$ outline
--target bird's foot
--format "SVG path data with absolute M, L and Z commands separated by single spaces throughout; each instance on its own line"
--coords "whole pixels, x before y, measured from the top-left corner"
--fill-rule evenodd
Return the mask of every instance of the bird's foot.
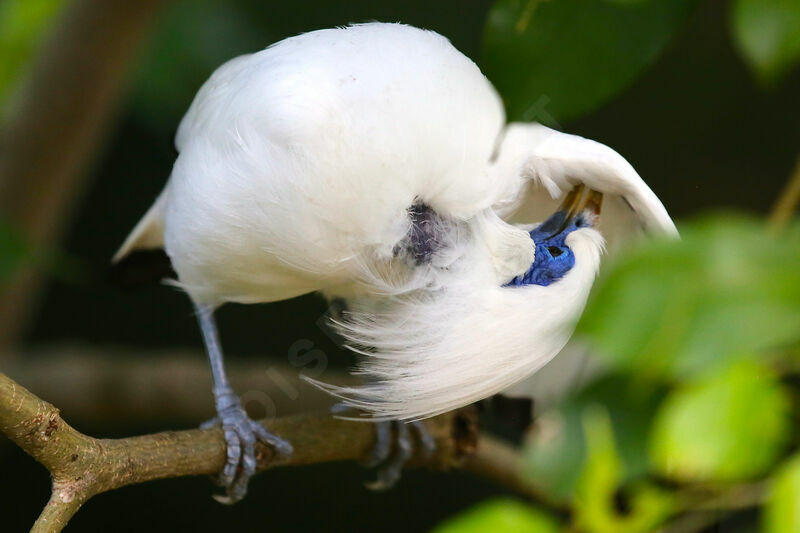
M 436 452 L 436 444 L 435 440 L 422 421 L 404 422 L 397 420 L 374 422 L 376 437 L 375 443 L 368 458 L 362 463 L 369 468 L 376 468 L 377 473 L 376 480 L 365 484 L 369 489 L 377 491 L 389 489 L 395 485 L 400 478 L 404 467 L 415 451 L 423 458 L 430 458 Z M 343 403 L 337 403 L 331 407 L 331 413 L 338 415 L 354 409 Z M 417 451 L 414 445 L 415 440 L 418 446 Z
M 246 496 L 249 479 L 255 474 L 257 464 L 254 444 L 259 441 L 272 447 L 278 454 L 287 456 L 292 454 L 293 448 L 289 442 L 271 433 L 260 424 L 248 417 L 239 399 L 229 388 L 228 389 L 215 394 L 218 416 L 202 424 L 200 428 L 222 427 L 226 443 L 227 454 L 226 463 L 217 480 L 218 484 L 226 489 L 226 494 L 213 497 L 222 504 L 233 504 Z
M 370 490 L 386 490 L 395 485 L 400 478 L 404 466 L 413 455 L 415 451 L 425 458 L 432 456 L 436 449 L 436 442 L 422 421 L 409 422 L 395 421 L 381 421 L 375 423 L 376 439 L 375 444 L 365 465 L 377 469 L 376 480 L 365 484 Z

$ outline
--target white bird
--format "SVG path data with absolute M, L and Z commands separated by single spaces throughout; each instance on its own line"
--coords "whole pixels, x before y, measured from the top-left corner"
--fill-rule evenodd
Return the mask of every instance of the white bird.
M 272 302 L 316 291 L 347 301 L 348 311 L 336 325 L 351 347 L 363 355 L 357 372 L 367 377 L 363 386 L 346 388 L 318 384 L 375 419 L 413 422 L 486 398 L 529 376 L 557 354 L 569 339 L 596 275 L 605 241 L 638 228 L 676 236 L 676 228 L 661 203 L 626 160 L 607 146 L 536 124 L 506 123 L 500 96 L 475 64 L 437 33 L 399 24 L 372 23 L 305 33 L 225 63 L 200 89 L 176 133 L 178 156 L 166 187 L 114 257 L 119 260 L 136 249 L 164 247 L 178 276 L 175 282 L 194 302 L 211 363 L 218 416 L 228 444 L 228 462 L 222 475 L 231 501 L 241 498 L 255 466 L 253 442 L 258 438 L 289 454 L 292 447 L 248 418 L 226 378 L 212 313 L 222 304 Z M 539 221 L 567 193 L 563 206 L 541 225 L 515 225 L 506 221 L 513 213 L 532 208 Z M 595 228 L 602 195 L 607 197 L 599 230 Z

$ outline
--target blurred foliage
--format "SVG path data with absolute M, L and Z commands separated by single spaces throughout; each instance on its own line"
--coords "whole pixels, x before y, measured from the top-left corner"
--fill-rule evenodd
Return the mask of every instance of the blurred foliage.
M 646 473 L 648 466 L 646 451 L 648 423 L 652 418 L 658 405 L 659 393 L 658 388 L 640 388 L 631 383 L 623 375 L 607 375 L 575 393 L 555 408 L 538 416 L 536 422 L 537 428 L 526 451 L 530 482 L 559 502 L 568 503 L 576 491 L 586 454 L 585 418 L 587 406 L 602 405 L 607 410 L 616 438 L 616 452 L 620 457 L 620 467 L 619 476 L 625 481 L 637 479 Z
M 561 529 L 556 519 L 547 514 L 520 502 L 513 500 L 490 500 L 482 503 L 457 516 L 451 518 L 433 530 L 434 533 L 482 533 L 486 532 L 499 533 L 557 533 Z
M 81 283 L 86 281 L 89 277 L 90 268 L 84 259 L 51 247 L 44 247 L 33 244 L 17 226 L 11 223 L 4 217 L 0 215 L 0 288 L 14 280 L 14 276 L 24 267 L 35 269 L 48 275 L 51 279 L 73 283 Z
M 615 439 L 609 416 L 605 408 L 593 405 L 584 410 L 583 422 L 587 446 L 587 452 L 575 490 L 574 505 L 574 522 L 578 530 L 590 533 L 641 533 L 651 531 L 668 516 L 673 506 L 670 494 L 649 484 L 639 483 L 632 492 L 624 513 L 617 508 L 616 500 L 618 489 L 623 478 L 623 465 L 615 444 Z
M 720 369 L 734 359 L 744 358 L 800 340 L 800 226 L 796 225 L 780 235 L 767 233 L 760 222 L 742 217 L 718 216 L 699 220 L 683 228 L 681 241 L 651 241 L 623 256 L 614 258 L 596 285 L 578 331 L 591 337 L 597 350 L 611 364 L 647 377 L 683 380 Z
M 493 4 L 485 29 L 483 70 L 503 96 L 510 120 L 532 120 L 548 123 L 569 119 L 590 111 L 626 87 L 659 56 L 697 3 L 693 0 L 558 0 L 499 0 Z
M 21 234 L 19 230 L 2 217 L 0 217 L 0 288 L 16 273 L 18 268 L 31 256 L 30 248 Z
M 665 476 L 684 481 L 735 481 L 747 479 L 762 474 L 774 464 L 776 458 L 785 448 L 790 427 L 789 399 L 787 393 L 769 370 L 750 360 L 734 363 L 730 368 L 693 383 L 675 389 L 665 400 L 656 416 L 650 439 L 650 450 L 654 468 Z
M 33 55 L 64 3 L 64 0 L 2 0 L 0 4 L 0 119 L 4 118 L 16 87 L 20 82 Z M 78 270 L 77 260 L 67 256 L 56 250 L 35 250 L 20 230 L 4 218 L 0 216 L 0 286 L 8 282 L 23 264 L 33 264 L 45 268 L 58 279 L 76 279 Z
M 773 86 L 778 82 L 794 67 L 800 62 L 800 3 L 796 0 L 734 0 L 733 5 L 731 23 L 734 38 L 743 55 L 750 65 L 759 81 L 765 86 Z
M 800 455 L 796 455 L 775 473 L 765 511 L 765 533 L 795 533 L 800 531 Z
M 39 41 L 47 25 L 62 4 L 64 0 L 3 0 L 0 4 L 0 109 L 3 109 L 6 102 L 29 58 Z

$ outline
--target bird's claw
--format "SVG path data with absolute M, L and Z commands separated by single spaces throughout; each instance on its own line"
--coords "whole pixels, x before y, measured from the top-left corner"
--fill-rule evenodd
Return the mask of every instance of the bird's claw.
M 395 485 L 401 476 L 403 467 L 413 455 L 415 450 L 414 440 L 417 444 L 417 453 L 424 458 L 430 458 L 436 450 L 436 442 L 422 421 L 406 422 L 393 420 L 375 422 L 376 440 L 369 456 L 363 463 L 367 468 L 377 468 L 377 475 L 375 481 L 365 483 L 367 488 L 378 491 L 388 489 Z M 331 407 L 331 413 L 338 415 L 354 409 L 344 403 L 337 403 Z
M 366 483 L 367 488 L 378 491 L 388 489 L 395 485 L 400 478 L 403 468 L 415 451 L 415 440 L 417 445 L 417 452 L 423 457 L 428 458 L 434 454 L 436 447 L 435 441 L 423 422 L 382 421 L 375 424 L 376 436 L 376 441 L 369 458 L 364 463 L 369 467 L 377 467 L 377 475 L 374 481 Z M 394 434 L 394 447 L 391 439 Z
M 218 416 L 202 424 L 200 428 L 222 427 L 226 444 L 226 463 L 216 482 L 227 490 L 224 495 L 214 495 L 214 499 L 224 504 L 232 504 L 245 498 L 250 478 L 255 474 L 257 465 L 255 445 L 259 441 L 270 446 L 280 455 L 287 456 L 292 454 L 293 448 L 289 442 L 271 433 L 260 424 L 248 417 L 238 398 L 232 395 L 217 398 Z

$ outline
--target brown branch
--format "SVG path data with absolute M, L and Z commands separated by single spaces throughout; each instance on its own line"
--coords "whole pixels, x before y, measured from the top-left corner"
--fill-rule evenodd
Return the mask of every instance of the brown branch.
M 54 488 L 54 489 L 48 502 L 31 530 L 31 533 L 46 533 L 56 531 L 61 531 L 85 501 L 77 498 L 69 498 L 65 501 L 63 494 Z
M 800 199 L 800 156 L 795 166 L 792 174 L 785 185 L 774 205 L 769 215 L 768 224 L 773 231 L 779 231 L 786 226 L 797 209 Z
M 61 233 L 74 203 L 80 196 L 85 185 L 86 167 L 96 150 L 112 118 L 132 61 L 164 0 L 75 0 L 67 3 L 34 61 L 1 133 L 0 146 L 0 213 L 23 233 L 24 238 L 37 249 L 47 249 Z M 28 264 L 0 290 L 0 346 L 7 346 L 20 332 L 40 283 L 39 278 Z
M 49 470 L 52 476 L 52 496 L 33 528 L 37 532 L 60 531 L 82 504 L 94 495 L 128 485 L 159 479 L 192 475 L 209 475 L 220 471 L 225 461 L 225 447 L 221 429 L 168 432 L 120 439 L 97 439 L 78 432 L 62 419 L 58 409 L 39 398 L 4 375 L 0 373 L 0 430 L 19 446 Z M 288 458 L 274 456 L 268 447 L 260 446 L 257 452 L 259 470 L 280 466 L 305 465 L 331 461 L 358 460 L 366 456 L 374 444 L 374 432 L 371 424 L 339 420 L 327 415 L 304 414 L 261 422 L 271 431 L 291 441 L 296 451 Z M 425 424 L 437 443 L 437 452 L 430 458 L 415 458 L 412 464 L 444 469 L 458 465 L 464 456 L 474 451 L 478 439 L 473 409 L 464 409 L 429 419 Z

